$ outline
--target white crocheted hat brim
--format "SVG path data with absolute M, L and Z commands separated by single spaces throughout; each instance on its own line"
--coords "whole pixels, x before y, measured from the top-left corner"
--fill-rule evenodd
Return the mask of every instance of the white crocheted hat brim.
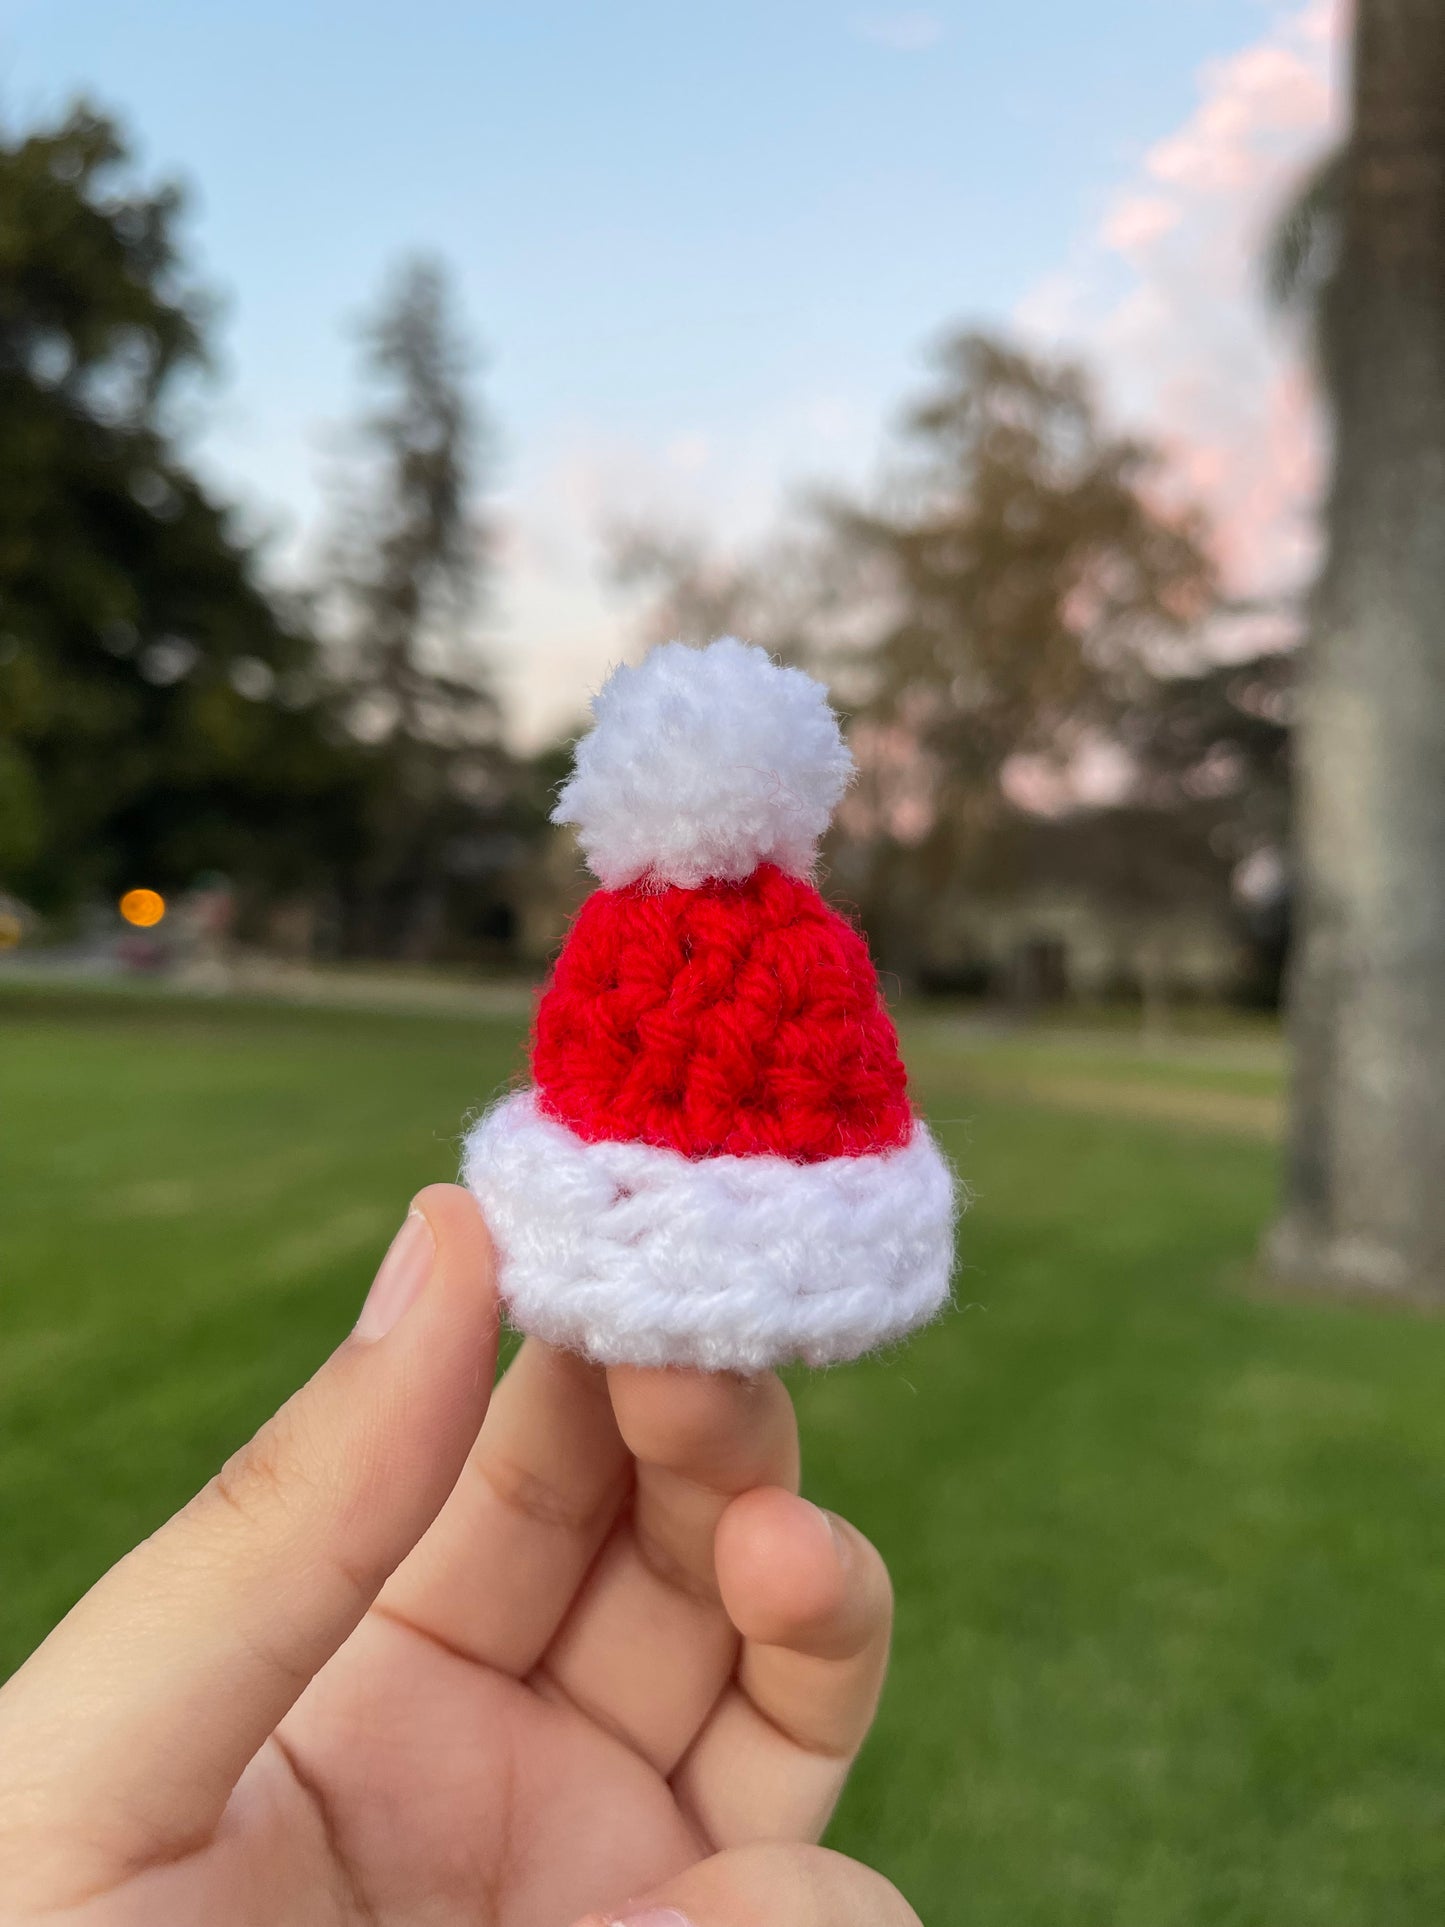
M 691 1367 L 752 1373 L 795 1359 L 817 1366 L 857 1357 L 926 1323 L 947 1301 L 957 1200 L 953 1173 L 920 1119 L 906 1145 L 883 1152 L 804 1163 L 773 1156 L 687 1158 L 671 1150 L 633 1142 L 587 1141 L 540 1110 L 534 1092 L 512 1094 L 480 1119 L 466 1139 L 463 1178 L 483 1207 L 499 1255 L 501 1288 L 511 1319 L 521 1329 L 603 1364 Z

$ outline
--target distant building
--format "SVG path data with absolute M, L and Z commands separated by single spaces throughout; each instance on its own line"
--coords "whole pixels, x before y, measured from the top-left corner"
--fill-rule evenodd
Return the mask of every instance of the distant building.
M 1214 852 L 1199 826 L 1171 813 L 1121 807 L 1058 818 L 1019 817 L 1005 824 L 972 873 L 932 899 L 922 938 L 917 972 L 920 988 L 1000 997 L 1019 1002 L 1094 1001 L 1125 997 L 1156 1001 L 1220 1001 L 1242 994 L 1256 966 L 1231 885 L 1232 863 Z

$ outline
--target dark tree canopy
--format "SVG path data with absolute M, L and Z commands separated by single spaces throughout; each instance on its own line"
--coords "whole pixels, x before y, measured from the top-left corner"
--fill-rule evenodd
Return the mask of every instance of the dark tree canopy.
M 178 190 L 139 185 L 124 138 L 112 121 L 81 105 L 52 127 L 0 141 L 0 669 L 0 866 L 5 884 L 44 907 L 143 881 L 169 887 L 207 866 L 279 874 L 311 862 L 311 830 L 295 818 L 334 789 L 339 773 L 306 706 L 313 648 L 303 628 L 282 618 L 257 583 L 253 557 L 226 513 L 194 475 L 168 425 L 167 405 L 177 385 L 204 367 L 206 308 L 184 279 Z

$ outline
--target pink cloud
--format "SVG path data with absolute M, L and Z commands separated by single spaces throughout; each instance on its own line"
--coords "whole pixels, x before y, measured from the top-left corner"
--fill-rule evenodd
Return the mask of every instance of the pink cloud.
M 1055 346 L 1076 348 L 1099 367 L 1117 415 L 1165 447 L 1178 493 L 1202 504 L 1211 516 L 1225 581 L 1237 593 L 1265 595 L 1292 590 L 1306 580 L 1315 562 L 1314 510 L 1323 474 L 1323 433 L 1300 338 L 1268 310 L 1261 266 L 1273 223 L 1310 164 L 1340 135 L 1342 112 L 1334 77 L 1344 32 L 1344 0 L 1308 0 L 1283 12 L 1260 40 L 1201 69 L 1197 104 L 1184 123 L 1152 145 L 1117 190 L 1096 229 L 1082 237 L 1068 266 L 1042 283 L 1018 309 L 1019 325 Z
M 1341 30 L 1340 10 L 1335 0 L 1312 0 L 1296 18 L 1296 30 L 1300 40 L 1317 44 L 1334 43 Z
M 1177 204 L 1158 195 L 1128 194 L 1116 201 L 1101 230 L 1105 244 L 1116 251 L 1127 254 L 1139 248 L 1148 246 L 1177 225 L 1181 215 Z

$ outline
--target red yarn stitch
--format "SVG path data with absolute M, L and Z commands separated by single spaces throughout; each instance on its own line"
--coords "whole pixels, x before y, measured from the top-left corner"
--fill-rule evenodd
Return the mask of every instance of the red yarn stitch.
M 772 1154 L 809 1162 L 903 1145 L 913 1130 L 904 1069 L 865 942 L 808 884 L 766 863 L 740 883 L 708 882 L 695 889 L 641 885 L 594 892 L 578 913 L 540 1003 L 533 1035 L 532 1069 L 543 1108 L 588 1140 L 630 1140 L 671 1148 L 689 1157 Z

